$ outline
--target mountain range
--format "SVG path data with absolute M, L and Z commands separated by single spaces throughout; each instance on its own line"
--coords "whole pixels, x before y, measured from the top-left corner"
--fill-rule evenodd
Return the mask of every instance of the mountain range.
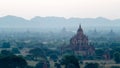
M 95 29 L 93 28 L 100 29 L 104 29 L 102 28 L 107 29 L 119 29 L 120 25 L 120 19 L 111 20 L 106 18 L 101 17 L 93 18 L 67 18 L 69 19 L 62 17 L 51 17 L 53 16 L 49 17 L 43 17 L 37 16 L 29 20 L 25 19 L 24 18 L 10 15 L 2 17 L 0 17 L 0 28 L 38 28 L 45 29 L 54 28 L 59 29 L 60 27 L 60 29 L 64 27 L 67 28 L 72 28 L 70 29 L 75 28 L 77 28 L 79 24 L 81 24 L 83 28 L 88 29 Z

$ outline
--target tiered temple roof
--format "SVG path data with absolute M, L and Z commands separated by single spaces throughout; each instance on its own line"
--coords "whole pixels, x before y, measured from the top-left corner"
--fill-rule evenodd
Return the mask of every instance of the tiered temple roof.
M 72 50 L 76 53 L 82 53 L 84 55 L 92 55 L 93 54 L 95 49 L 94 48 L 93 46 L 89 44 L 88 39 L 88 38 L 84 33 L 82 27 L 81 29 L 81 24 L 78 29 L 76 34 L 70 39 L 70 46 Z

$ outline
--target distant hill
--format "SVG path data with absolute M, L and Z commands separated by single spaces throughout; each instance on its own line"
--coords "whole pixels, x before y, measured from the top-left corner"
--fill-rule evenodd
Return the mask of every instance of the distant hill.
M 3 28 L 43 28 L 47 29 L 52 28 L 60 29 L 64 27 L 72 29 L 75 28 L 77 28 L 79 24 L 81 24 L 83 28 L 88 29 L 95 29 L 93 28 L 100 29 L 104 29 L 102 28 L 107 29 L 119 29 L 120 25 L 120 19 L 110 20 L 102 17 L 92 18 L 71 18 L 67 19 L 63 17 L 41 17 L 37 16 L 29 20 L 27 20 L 23 18 L 15 16 L 9 15 L 8 16 L 0 17 L 0 27 Z

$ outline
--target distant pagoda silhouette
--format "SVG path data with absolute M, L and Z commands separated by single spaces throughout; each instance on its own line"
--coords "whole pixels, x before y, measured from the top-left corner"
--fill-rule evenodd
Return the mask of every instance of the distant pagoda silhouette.
M 70 48 L 75 52 L 73 53 L 80 54 L 81 54 L 85 56 L 89 55 L 93 55 L 95 51 L 94 45 L 93 47 L 90 43 L 89 45 L 88 38 L 84 33 L 82 28 L 80 24 L 76 34 L 70 39 L 70 46 L 69 44 Z
M 115 36 L 117 34 L 111 29 L 109 33 L 108 32 L 107 36 Z

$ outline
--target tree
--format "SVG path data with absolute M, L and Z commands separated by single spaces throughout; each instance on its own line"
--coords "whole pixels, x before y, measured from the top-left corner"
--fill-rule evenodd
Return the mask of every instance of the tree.
M 55 68 L 61 68 L 61 65 L 59 63 L 55 63 L 54 67 L 55 65 Z
M 120 62 L 120 53 L 119 52 L 115 52 L 114 55 L 114 60 L 118 65 Z
M 16 55 L 12 56 L 9 56 L 1 58 L 0 59 L 0 67 L 3 68 L 26 68 L 27 66 L 27 62 L 25 61 L 26 60 L 21 57 L 15 56 Z
M 44 60 L 40 60 L 39 63 L 36 64 L 35 68 L 50 68 L 50 64 L 49 61 Z
M 42 49 L 38 48 L 35 48 L 31 50 L 28 52 L 34 56 L 34 60 L 37 60 L 39 56 L 40 57 L 45 58 L 45 56 L 46 58 L 45 53 Z
M 34 56 L 32 55 L 26 55 L 25 58 L 27 60 L 34 60 Z
M 12 48 L 12 53 L 15 54 L 20 54 L 20 50 L 19 52 L 18 48 Z
M 61 64 L 65 65 L 65 68 L 71 68 L 69 67 L 76 68 L 80 68 L 78 60 L 74 55 L 67 55 L 63 57 L 61 61 Z
M 2 50 L 1 53 L 1 57 L 12 56 L 14 54 L 10 52 L 11 51 L 6 50 Z
M 69 64 L 64 68 L 78 68 L 73 64 Z
M 2 48 L 10 48 L 10 43 L 9 42 L 5 42 L 2 44 Z
M 98 49 L 95 51 L 97 58 L 98 59 L 102 59 L 104 58 L 100 56 L 103 56 L 104 52 L 104 50 L 102 49 Z
M 56 54 L 51 54 L 50 57 L 51 60 L 56 61 L 57 61 L 58 57 Z
M 33 66 L 29 66 L 29 65 L 25 68 L 35 68 Z
M 111 68 L 120 68 L 120 66 L 111 66 Z
M 99 64 L 97 63 L 87 63 L 84 68 L 99 68 Z
M 45 49 L 43 50 L 45 51 L 47 56 L 51 56 L 52 54 L 56 54 L 58 57 L 60 54 L 61 53 L 57 50 Z

